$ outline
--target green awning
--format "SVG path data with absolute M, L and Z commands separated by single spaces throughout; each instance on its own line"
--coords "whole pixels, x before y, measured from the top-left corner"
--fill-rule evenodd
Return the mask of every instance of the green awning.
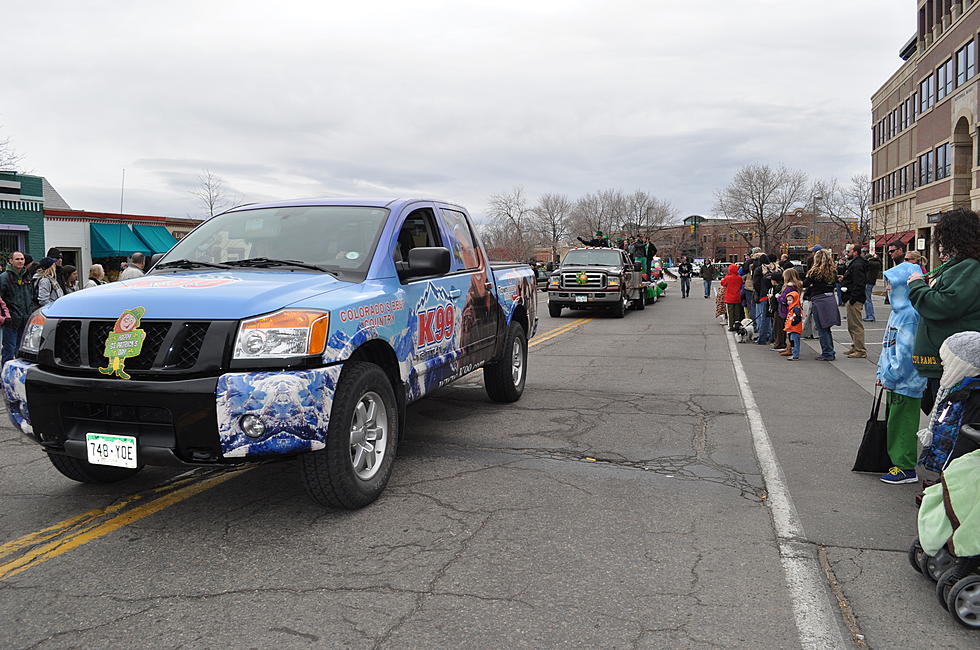
M 93 259 L 116 257 L 129 257 L 136 251 L 150 256 L 151 251 L 133 232 L 126 224 L 90 223 L 91 255 Z
M 133 230 L 138 237 L 150 248 L 153 254 L 168 252 L 177 242 L 176 238 L 163 226 L 153 225 L 134 225 Z

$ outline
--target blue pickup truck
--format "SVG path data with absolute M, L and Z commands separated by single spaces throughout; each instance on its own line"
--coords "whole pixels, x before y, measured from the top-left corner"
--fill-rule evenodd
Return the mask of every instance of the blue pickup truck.
M 520 399 L 526 380 L 527 344 L 537 327 L 535 277 L 527 265 L 490 263 L 466 210 L 459 206 L 430 200 L 334 200 L 320 199 L 243 206 L 213 217 L 178 242 L 145 276 L 69 294 L 33 314 L 17 357 L 2 368 L 2 384 L 8 413 L 15 426 L 44 449 L 56 469 L 73 480 L 98 483 L 126 479 L 146 465 L 226 465 L 296 456 L 304 486 L 315 501 L 330 507 L 355 509 L 375 501 L 387 483 L 404 424 L 406 405 L 481 367 L 489 399 L 508 403 Z

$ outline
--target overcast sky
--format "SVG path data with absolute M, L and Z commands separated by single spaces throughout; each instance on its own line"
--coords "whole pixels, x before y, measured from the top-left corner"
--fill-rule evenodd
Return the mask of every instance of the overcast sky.
M 4 79 L 0 88 L 0 138 L 11 138 L 27 170 L 47 177 L 74 209 L 119 211 L 122 168 L 126 168 L 125 213 L 200 216 L 202 208 L 190 194 L 202 169 L 211 169 L 246 201 L 313 196 L 432 196 L 465 204 L 476 216 L 485 213 L 488 195 L 522 184 L 531 197 L 550 191 L 575 196 L 601 188 L 643 189 L 672 202 L 681 215 L 712 212 L 714 190 L 727 184 L 736 168 L 750 162 L 785 163 L 816 176 L 845 178 L 870 170 L 870 96 L 899 66 L 898 50 L 914 34 L 915 0 L 658 0 L 626 1 L 545 0 L 242 2 L 131 1 L 127 2 L 33 2 L 3 6 Z

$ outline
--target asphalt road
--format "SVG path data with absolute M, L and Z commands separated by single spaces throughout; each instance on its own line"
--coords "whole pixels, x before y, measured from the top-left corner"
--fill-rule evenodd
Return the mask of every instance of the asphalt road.
M 801 645 L 794 596 L 801 587 L 833 610 L 832 633 L 871 647 L 976 647 L 978 637 L 959 628 L 939 608 L 926 581 L 911 570 L 903 554 L 914 535 L 913 486 L 891 486 L 848 472 L 867 414 L 872 365 L 867 360 L 785 363 L 762 346 L 732 345 L 703 298 L 680 299 L 675 288 L 667 299 L 623 319 L 567 313 L 561 320 L 542 316 L 542 331 L 530 354 L 527 390 L 517 405 L 492 404 L 476 374 L 412 406 L 390 486 L 378 502 L 358 512 L 328 512 L 308 500 L 290 461 L 229 474 L 148 469 L 131 481 L 107 487 L 74 484 L 56 473 L 39 450 L 8 425 L 0 430 L 0 644 L 3 648 L 68 647 L 522 647 L 789 648 Z M 823 563 L 817 580 L 788 589 L 770 505 L 743 399 L 747 387 L 754 396 L 804 534 L 795 541 Z M 740 387 L 733 367 L 733 348 L 749 381 Z

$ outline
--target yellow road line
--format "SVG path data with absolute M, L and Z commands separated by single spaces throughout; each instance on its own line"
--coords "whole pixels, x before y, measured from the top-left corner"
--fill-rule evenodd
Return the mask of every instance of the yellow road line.
M 592 318 L 580 318 L 558 328 L 551 330 L 544 334 L 534 338 L 528 345 L 529 348 L 534 346 L 551 340 L 593 320 Z
M 116 530 L 227 481 L 254 467 L 250 466 L 236 470 L 209 475 L 201 480 L 193 477 L 151 490 L 150 493 L 171 490 L 166 494 L 127 510 L 127 506 L 143 498 L 142 494 L 133 495 L 122 501 L 100 510 L 93 510 L 0 546 L 3 557 L 17 550 L 28 547 L 26 552 L 0 565 L 0 580 L 14 576 L 57 556 L 100 538 Z M 107 519 L 102 519 L 106 515 L 114 515 Z

